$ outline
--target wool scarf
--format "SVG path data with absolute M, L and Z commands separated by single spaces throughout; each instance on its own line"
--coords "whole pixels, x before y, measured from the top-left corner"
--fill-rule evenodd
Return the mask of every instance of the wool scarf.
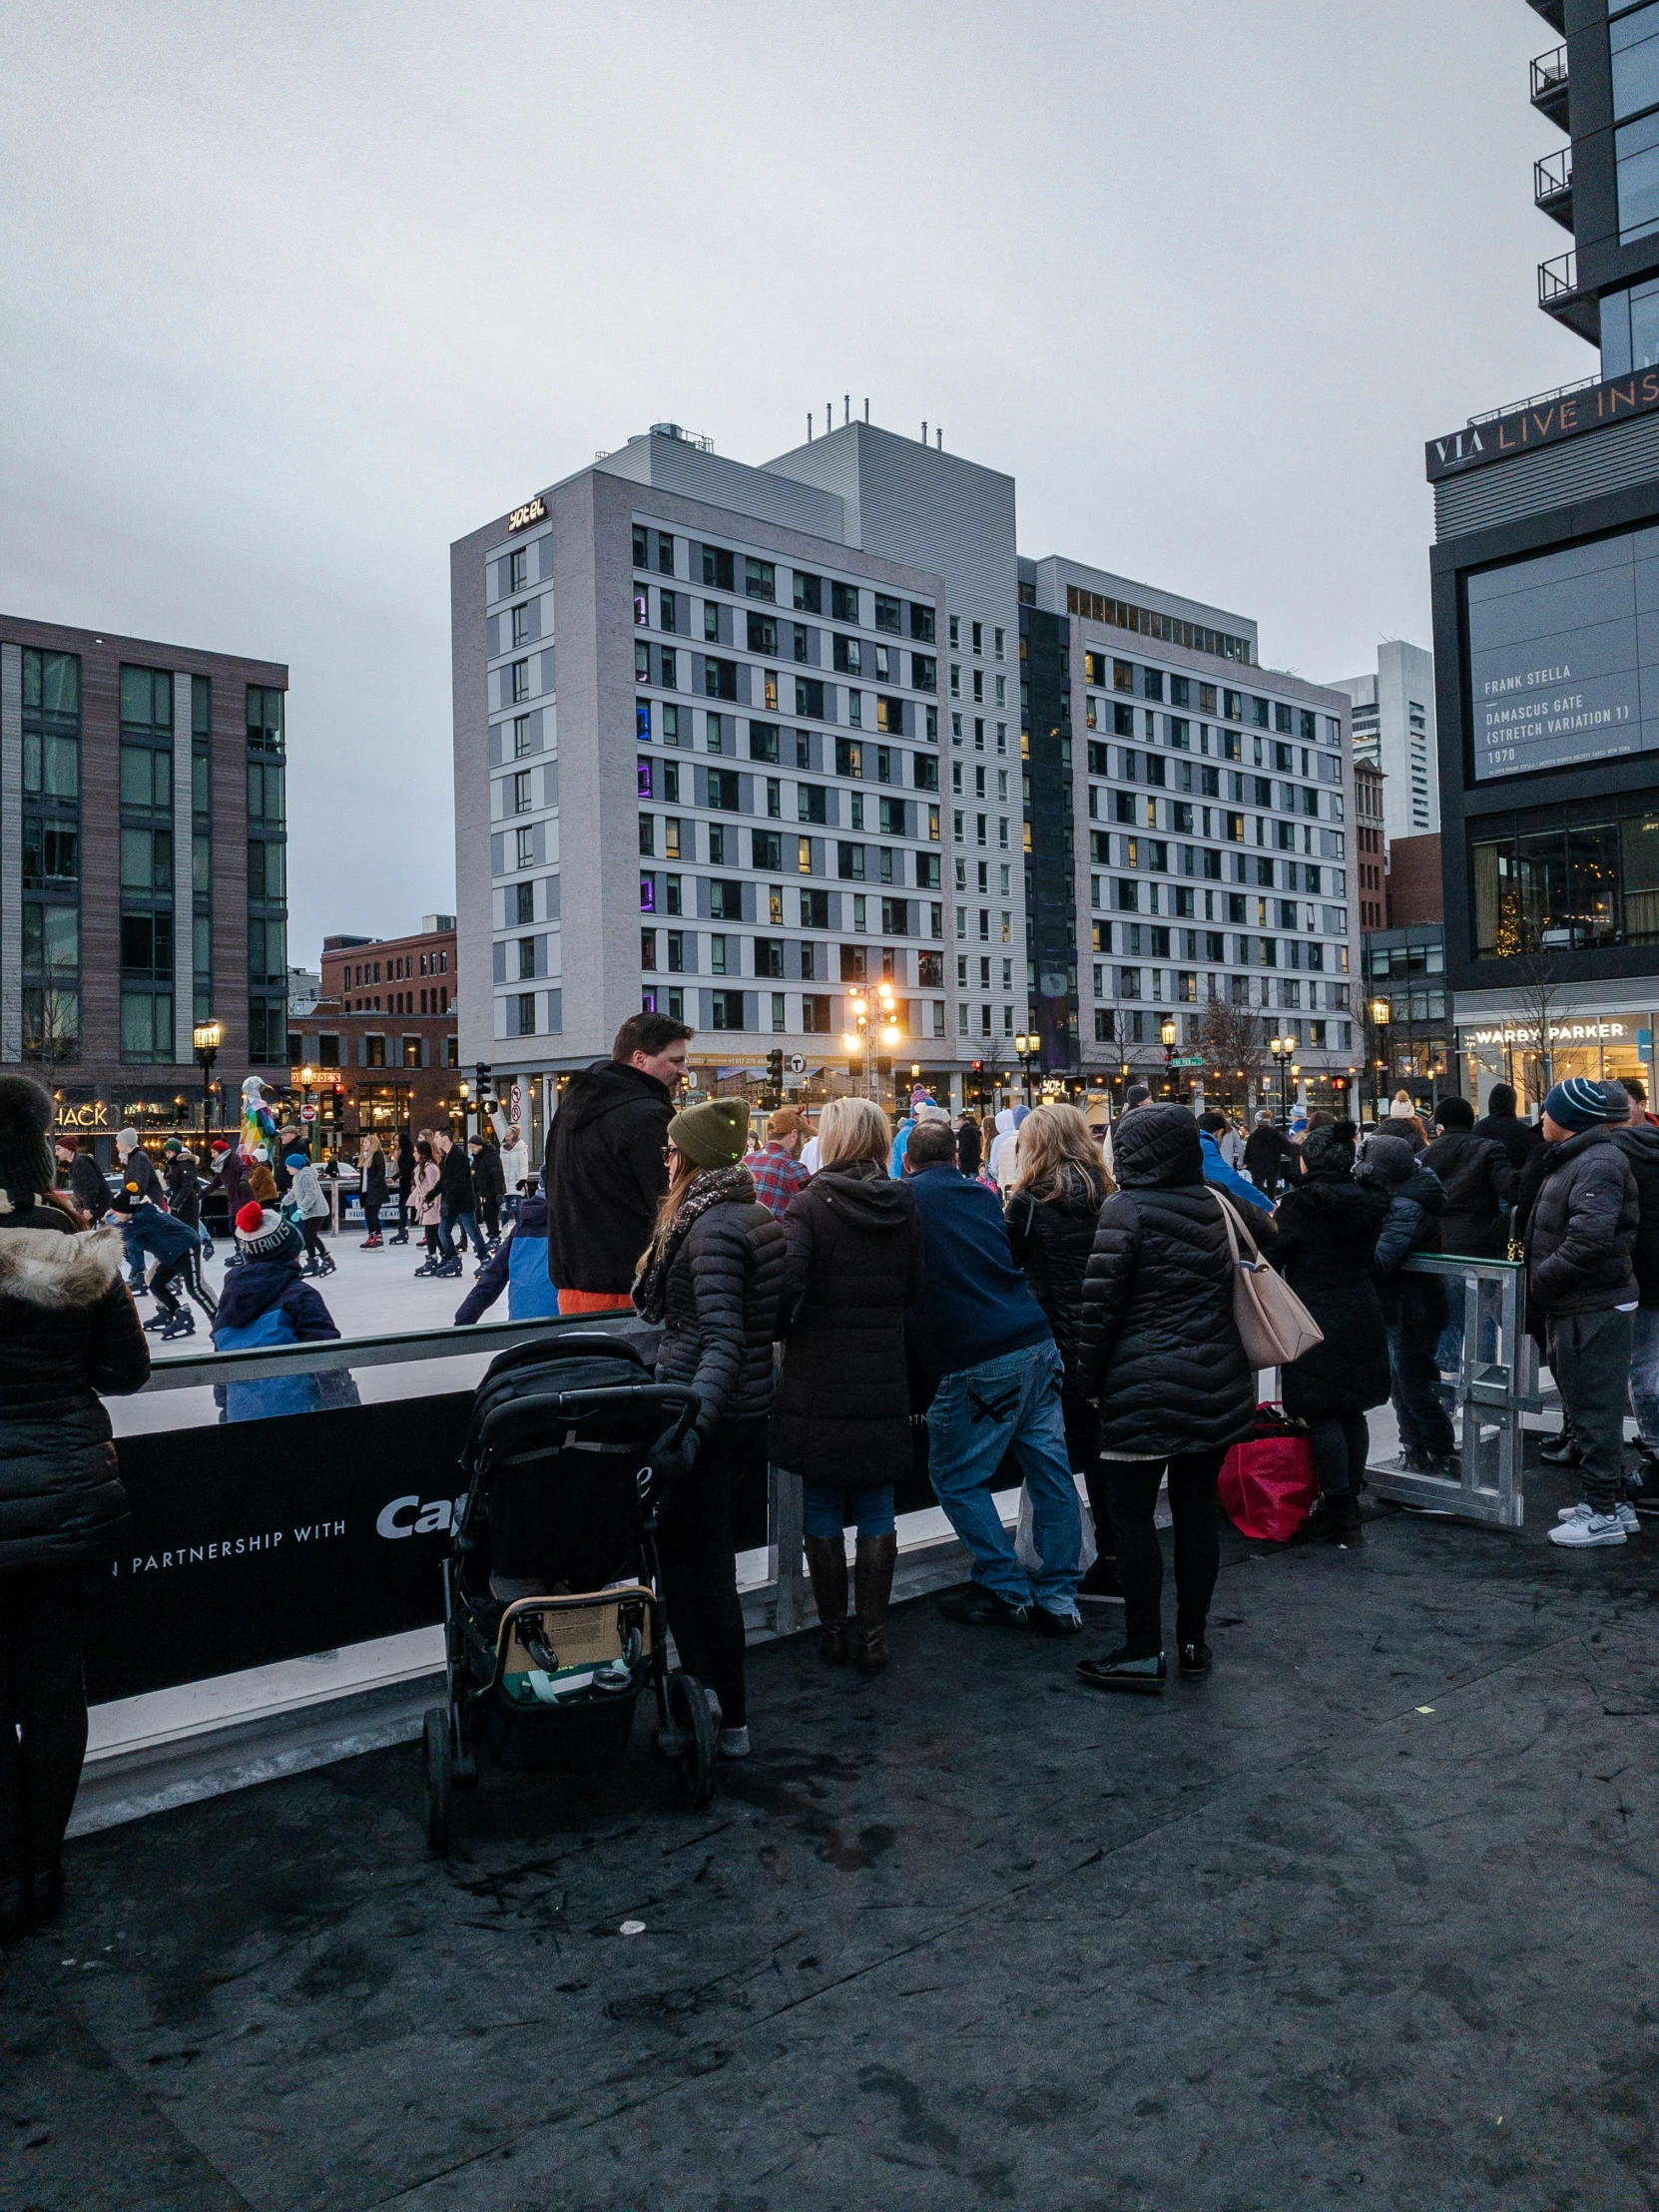
M 633 1289 L 635 1310 L 647 1321 L 659 1325 L 665 1317 L 668 1277 L 678 1253 L 695 1222 L 715 1205 L 727 1201 L 751 1204 L 756 1202 L 755 1182 L 747 1168 L 741 1166 L 702 1172 L 693 1180 L 669 1227 L 654 1240 L 643 1261 Z

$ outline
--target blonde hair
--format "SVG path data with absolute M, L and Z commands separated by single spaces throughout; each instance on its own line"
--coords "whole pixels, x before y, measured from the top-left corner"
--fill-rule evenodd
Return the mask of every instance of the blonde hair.
M 364 1137 L 360 1146 L 359 1158 L 363 1165 L 375 1155 L 384 1152 L 378 1135 L 369 1132 Z
M 1081 1172 L 1102 1202 L 1115 1188 L 1083 1113 L 1071 1104 L 1045 1104 L 1034 1107 L 1020 1126 L 1010 1191 L 1019 1191 L 1039 1200 L 1056 1198 L 1066 1189 L 1068 1166 Z
M 889 1160 L 891 1137 L 886 1117 L 871 1101 L 853 1098 L 836 1098 L 826 1105 L 822 1114 L 819 1135 L 821 1170 L 867 1159 L 885 1170 Z

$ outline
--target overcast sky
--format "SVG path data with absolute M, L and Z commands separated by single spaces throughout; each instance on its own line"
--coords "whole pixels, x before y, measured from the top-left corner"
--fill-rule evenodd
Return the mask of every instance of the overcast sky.
M 1327 679 L 1371 666 L 1380 635 L 1429 642 L 1422 440 L 1479 410 L 1595 369 L 1595 352 L 1536 311 L 1534 265 L 1570 242 L 1531 209 L 1531 160 L 1565 142 L 1528 108 L 1526 58 L 1555 41 L 1524 0 L 1024 0 L 1024 4 L 458 5 L 30 6 L 0 11 L 0 610 L 285 661 L 289 667 L 291 958 L 310 961 L 325 930 L 396 935 L 452 901 L 448 542 L 659 418 L 672 418 L 755 462 L 800 441 L 807 411 L 848 390 L 893 430 L 942 425 L 947 447 L 1016 474 L 1021 550 L 1064 553 L 1259 618 L 1264 661 Z

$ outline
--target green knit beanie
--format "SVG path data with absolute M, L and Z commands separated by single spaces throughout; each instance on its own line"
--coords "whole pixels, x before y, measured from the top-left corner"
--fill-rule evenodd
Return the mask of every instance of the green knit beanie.
M 701 1168 L 716 1169 L 731 1167 L 743 1159 L 751 1112 L 747 1100 L 719 1097 L 681 1111 L 670 1121 L 668 1138 L 682 1154 Z

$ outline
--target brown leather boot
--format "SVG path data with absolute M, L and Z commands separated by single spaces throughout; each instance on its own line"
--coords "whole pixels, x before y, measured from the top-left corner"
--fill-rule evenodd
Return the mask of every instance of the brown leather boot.
M 819 1656 L 828 1664 L 845 1664 L 849 1655 L 847 1620 L 848 1579 L 843 1537 L 831 1537 L 809 1535 L 804 1537 L 812 1585 L 820 1623 L 818 1645 Z
M 860 1673 L 870 1675 L 882 1670 L 887 1663 L 886 1624 L 897 1549 L 896 1531 L 891 1531 L 881 1536 L 857 1539 L 854 1572 L 858 1637 L 855 1662 Z

